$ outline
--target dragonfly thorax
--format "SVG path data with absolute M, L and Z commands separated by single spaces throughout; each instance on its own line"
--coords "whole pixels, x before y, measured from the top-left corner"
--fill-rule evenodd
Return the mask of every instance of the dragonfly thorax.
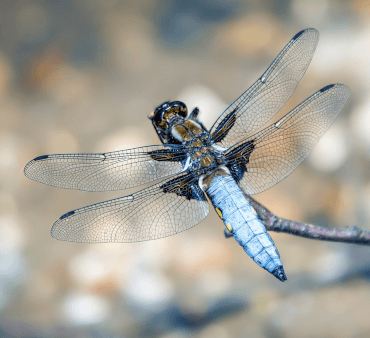
M 208 138 L 208 133 L 206 133 L 203 129 L 201 125 L 200 125 L 196 122 L 192 120 L 183 120 L 185 121 L 178 120 L 177 123 L 172 126 L 171 130 L 171 134 L 173 138 L 185 145 L 187 145 L 189 141 L 200 136 L 204 136 L 204 138 Z
M 183 143 L 184 146 L 187 151 L 187 153 L 189 160 L 189 170 L 200 175 L 201 175 L 213 168 L 215 168 L 224 163 L 223 158 L 221 153 L 215 146 L 215 145 L 211 139 L 208 132 L 203 132 L 198 135 Z

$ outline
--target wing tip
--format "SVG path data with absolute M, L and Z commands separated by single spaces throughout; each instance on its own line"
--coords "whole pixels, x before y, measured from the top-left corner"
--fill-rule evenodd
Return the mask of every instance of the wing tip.
M 53 225 L 50 232 L 52 237 L 57 240 L 71 242 L 71 241 L 68 237 L 68 232 L 64 229 L 61 228 L 61 223 L 62 225 L 65 221 L 69 221 L 65 219 L 74 214 L 75 214 L 75 210 L 71 211 L 70 211 L 64 214 L 57 219 Z
M 74 211 L 70 211 L 64 214 L 60 217 L 60 220 L 64 219 L 74 214 L 76 212 Z
M 337 84 L 331 84 L 324 87 L 319 90 L 319 92 L 323 93 L 333 88 L 341 89 L 342 93 L 343 93 L 343 97 L 345 97 L 345 100 L 346 102 L 350 95 L 350 93 L 351 93 L 349 88 L 347 85 L 339 83 L 335 83 Z
M 324 87 L 319 90 L 320 92 L 324 92 L 334 87 L 336 85 L 334 84 L 330 84 L 332 85 L 328 85 Z
M 37 161 L 45 159 L 51 157 L 48 155 L 42 155 L 37 157 L 32 161 Z
M 295 40 L 299 38 L 306 30 L 303 30 L 299 32 L 291 39 L 294 40 Z
M 34 179 L 31 174 L 30 168 L 37 162 L 41 160 L 43 160 L 49 158 L 49 155 L 41 155 L 28 162 L 24 168 L 24 170 L 23 171 L 25 176 L 29 178 L 34 180 Z
M 302 30 L 295 35 L 292 39 L 292 40 L 296 40 L 305 33 L 313 33 L 318 36 L 319 34 L 319 32 L 314 28 L 309 28 Z

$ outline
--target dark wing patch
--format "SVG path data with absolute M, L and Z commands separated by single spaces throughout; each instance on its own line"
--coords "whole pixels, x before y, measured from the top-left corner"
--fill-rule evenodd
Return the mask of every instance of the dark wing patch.
M 238 182 L 243 178 L 244 174 L 247 170 L 247 165 L 249 162 L 249 158 L 255 147 L 255 140 L 252 139 L 235 146 L 225 153 L 226 165 L 230 171 L 234 179 Z
M 197 183 L 197 179 L 191 174 L 185 174 L 168 181 L 160 187 L 166 193 L 174 193 L 180 196 L 184 196 L 188 200 L 192 199 L 202 201 L 206 201 L 207 199 L 205 195 Z
M 149 151 L 148 154 L 149 155 L 150 155 L 153 160 L 158 161 L 167 161 L 178 162 L 182 162 L 187 159 L 186 155 L 183 151 L 179 150 L 178 152 L 174 153 L 173 149 L 162 149 L 160 150 Z
M 238 107 L 235 108 L 235 109 L 228 114 L 227 115 L 221 122 L 217 127 L 215 131 L 212 133 L 211 137 L 215 143 L 220 142 L 225 138 L 229 131 L 234 125 L 236 120 L 236 113 L 238 109 Z

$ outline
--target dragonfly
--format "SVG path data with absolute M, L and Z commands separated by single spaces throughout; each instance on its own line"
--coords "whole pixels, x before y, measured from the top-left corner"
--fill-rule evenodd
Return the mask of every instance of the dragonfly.
M 208 131 L 199 118 L 200 109 L 195 108 L 189 113 L 186 104 L 180 101 L 167 101 L 161 104 L 148 116 L 162 144 L 110 152 L 42 155 L 32 160 L 24 167 L 24 174 L 32 180 L 60 188 L 90 191 L 113 191 L 135 187 L 153 182 L 153 185 L 128 195 L 77 209 L 64 214 L 52 225 L 51 236 L 59 240 L 84 243 L 119 242 L 137 242 L 157 239 L 176 234 L 189 229 L 203 221 L 208 214 L 211 204 L 223 222 L 228 232 L 254 261 L 281 281 L 287 280 L 280 255 L 271 237 L 256 212 L 248 201 L 246 195 L 258 194 L 272 187 L 289 175 L 308 155 L 311 150 L 333 122 L 345 104 L 350 94 L 348 87 L 343 84 L 328 85 L 316 92 L 277 121 L 263 128 L 289 99 L 310 63 L 318 42 L 319 34 L 317 30 L 310 28 L 297 33 L 282 50 L 258 80 L 254 83 L 221 114 Z

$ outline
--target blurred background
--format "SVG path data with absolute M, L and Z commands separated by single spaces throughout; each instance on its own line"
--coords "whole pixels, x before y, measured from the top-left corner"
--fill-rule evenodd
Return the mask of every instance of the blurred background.
M 330 83 L 346 83 L 353 92 L 340 116 L 309 157 L 289 178 L 255 198 L 279 216 L 329 227 L 357 226 L 370 230 L 370 1 L 292 0 L 279 1 L 265 0 L 152 0 L 121 1 L 117 0 L 61 0 L 5 1 L 0 4 L 0 337 L 164 337 L 168 338 L 291 337 L 370 337 L 370 248 L 363 246 L 314 241 L 284 234 L 271 233 L 281 254 L 289 281 L 282 283 L 256 265 L 233 239 L 225 240 L 223 233 L 224 226 L 213 211 L 204 222 L 189 231 L 157 241 L 129 244 L 109 244 L 89 245 L 59 242 L 51 238 L 50 229 L 55 220 L 65 212 L 94 203 L 124 195 L 129 192 L 92 193 L 59 189 L 34 182 L 24 177 L 23 168 L 27 162 L 37 156 L 50 153 L 103 152 L 159 143 L 147 115 L 158 105 L 168 99 L 185 101 L 191 110 L 197 105 L 201 111 L 200 118 L 208 128 L 227 106 L 260 76 L 291 37 L 304 28 L 313 27 L 319 30 L 321 38 L 312 63 L 291 99 L 282 110 L 282 115 L 317 90 Z

